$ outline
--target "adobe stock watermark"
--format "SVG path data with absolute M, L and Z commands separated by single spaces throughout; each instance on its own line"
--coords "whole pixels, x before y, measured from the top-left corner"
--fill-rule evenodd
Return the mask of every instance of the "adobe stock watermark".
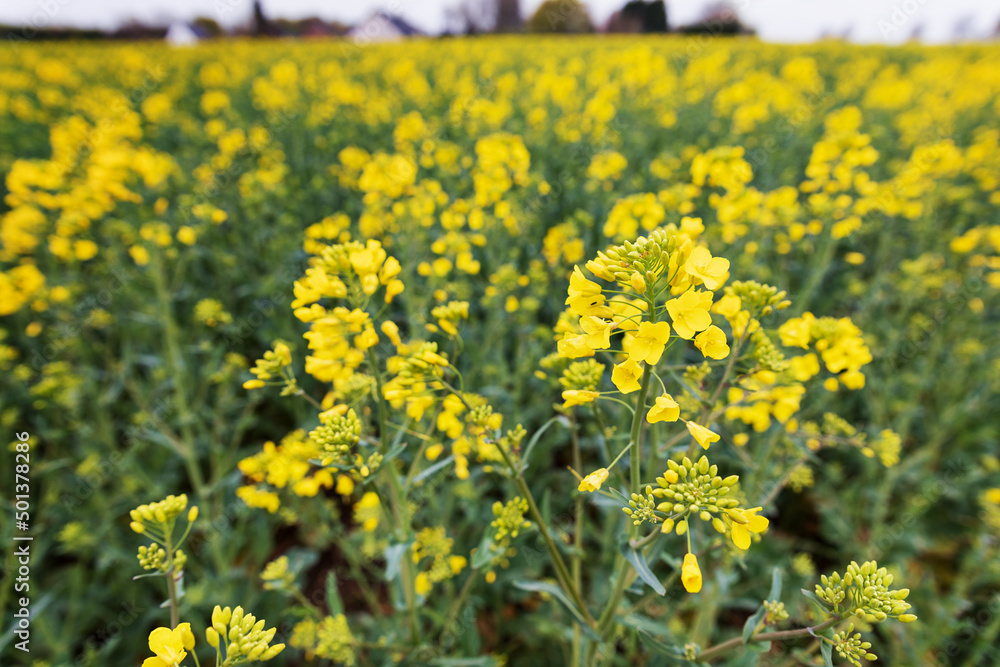
M 19 51 L 20 47 L 37 36 L 39 31 L 52 25 L 53 21 L 59 14 L 64 6 L 69 4 L 72 0 L 37 0 L 36 9 L 32 12 L 27 25 L 21 28 L 19 32 L 9 31 L 6 37 L 8 42 L 15 52 Z
M 909 23 L 913 18 L 923 7 L 928 0 L 904 0 L 902 3 L 894 4 L 887 19 L 881 19 L 877 22 L 877 26 L 883 38 L 888 38 L 896 33 Z

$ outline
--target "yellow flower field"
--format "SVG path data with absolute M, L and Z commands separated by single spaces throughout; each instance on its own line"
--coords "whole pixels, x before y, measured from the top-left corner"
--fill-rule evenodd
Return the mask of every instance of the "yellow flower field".
M 0 654 L 33 665 L 302 665 L 991 665 L 1000 663 L 1000 346 L 1000 47 L 781 46 L 740 39 L 633 37 L 522 38 L 513 36 L 364 46 L 346 41 L 227 41 L 178 50 L 151 44 L 16 43 L 0 53 L 0 411 L 13 477 L 3 484 L 5 545 L 30 544 L 29 566 L 8 549 L 0 586 Z

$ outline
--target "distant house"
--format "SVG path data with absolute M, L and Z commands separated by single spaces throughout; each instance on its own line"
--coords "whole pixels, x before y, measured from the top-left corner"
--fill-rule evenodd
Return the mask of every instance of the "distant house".
M 170 25 L 164 37 L 165 41 L 172 46 L 188 46 L 196 43 L 211 36 L 207 30 L 201 26 L 184 22 L 178 21 Z
M 397 41 L 404 38 L 421 36 L 425 34 L 411 25 L 399 16 L 395 16 L 385 12 L 378 12 L 365 21 L 351 29 L 348 33 L 348 37 L 355 41 L 364 43 L 377 42 Z

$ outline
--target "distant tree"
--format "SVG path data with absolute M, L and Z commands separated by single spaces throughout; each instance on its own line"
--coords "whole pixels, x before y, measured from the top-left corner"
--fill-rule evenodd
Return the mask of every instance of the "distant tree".
M 521 30 L 523 23 L 520 12 L 520 0 L 461 0 L 459 4 L 445 8 L 446 34 L 476 34 L 497 32 L 502 33 L 517 32 Z
M 523 23 L 522 18 L 520 13 L 519 0 L 497 0 L 497 8 L 495 32 L 515 32 L 521 29 Z
M 700 20 L 692 24 L 680 27 L 677 31 L 687 34 L 706 34 L 718 36 L 737 35 L 751 35 L 756 34 L 754 30 L 742 23 L 733 7 L 724 1 L 706 7 Z
M 471 35 L 491 32 L 496 28 L 498 15 L 496 0 L 463 0 L 457 5 L 445 9 L 446 26 L 446 32 L 453 34 L 464 34 Z
M 222 36 L 225 33 L 217 21 L 209 17 L 198 17 L 192 21 L 192 25 L 203 31 L 207 35 L 213 38 Z
M 608 21 L 607 32 L 636 33 L 658 33 L 667 32 L 668 28 L 666 9 L 663 0 L 631 0 Z
M 254 26 L 254 34 L 258 36 L 270 35 L 273 34 L 273 29 L 265 15 L 260 0 L 255 0 L 253 8 Z
M 536 33 L 580 33 L 593 32 L 593 25 L 587 10 L 580 0 L 546 0 L 538 8 L 528 22 L 528 31 Z

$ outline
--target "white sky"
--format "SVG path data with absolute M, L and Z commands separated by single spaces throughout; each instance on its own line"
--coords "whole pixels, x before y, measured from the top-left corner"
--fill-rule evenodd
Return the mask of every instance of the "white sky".
M 935 43 L 951 41 L 959 31 L 967 38 L 983 38 L 991 34 L 1000 22 L 1000 0 L 731 0 L 739 15 L 766 40 L 788 42 L 810 41 L 825 33 L 848 34 L 853 42 L 903 42 L 919 27 L 922 40 Z M 252 14 L 252 0 L 0 0 L 0 23 L 112 28 L 129 18 L 150 22 L 166 23 L 173 19 L 190 19 L 200 15 L 212 17 L 227 27 L 243 22 Z M 398 8 L 400 15 L 418 28 L 433 33 L 443 30 L 445 8 L 459 4 L 460 0 L 262 0 L 265 13 L 272 17 L 299 18 L 313 15 L 350 24 L 358 22 L 380 9 Z M 667 0 L 668 19 L 673 26 L 696 20 L 710 0 Z M 584 0 L 597 23 L 602 23 L 616 10 L 625 4 L 626 0 Z M 527 17 L 543 0 L 521 0 L 521 13 Z

